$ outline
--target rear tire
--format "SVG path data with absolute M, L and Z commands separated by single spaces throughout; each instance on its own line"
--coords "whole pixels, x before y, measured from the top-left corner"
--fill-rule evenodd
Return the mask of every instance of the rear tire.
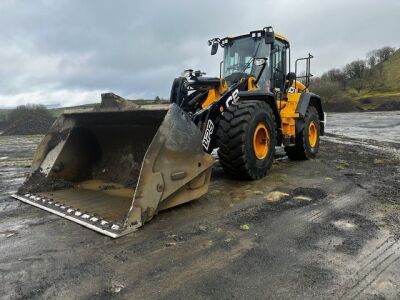
M 274 113 L 269 105 L 261 101 L 249 100 L 233 104 L 222 114 L 218 130 L 218 144 L 219 148 L 218 153 L 221 165 L 226 173 L 235 178 L 256 180 L 265 176 L 271 167 L 274 158 L 276 142 L 276 129 Z
M 304 127 L 299 134 L 296 135 L 295 146 L 288 146 L 284 148 L 287 155 L 291 160 L 305 160 L 315 158 L 317 154 L 319 149 L 320 137 L 320 122 L 318 113 L 315 107 L 311 106 L 307 110 L 304 122 Z

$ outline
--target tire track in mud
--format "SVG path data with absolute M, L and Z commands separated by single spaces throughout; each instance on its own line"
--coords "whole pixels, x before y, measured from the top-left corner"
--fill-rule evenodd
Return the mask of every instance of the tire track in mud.
M 326 211 L 323 211 L 317 210 L 317 212 L 311 215 L 312 216 L 308 219 L 310 222 L 314 222 L 320 219 L 324 216 L 326 215 Z
M 388 296 L 385 294 L 396 292 L 396 290 L 384 289 L 380 288 L 379 282 L 387 280 L 390 276 L 394 265 L 400 261 L 400 242 L 398 241 L 388 233 L 384 233 L 382 238 L 376 240 L 369 245 L 364 245 L 363 249 L 366 249 L 362 255 L 358 255 L 358 259 L 354 261 L 349 261 L 349 266 L 352 266 L 352 271 L 347 273 L 348 281 L 341 286 L 338 294 L 340 299 L 363 299 L 372 295 Z M 366 140 L 361 140 L 330 133 L 324 139 L 330 142 L 348 145 L 356 145 L 380 154 L 374 158 L 385 159 L 389 156 L 391 160 L 399 158 L 398 143 L 381 143 L 376 141 Z M 322 214 L 316 211 L 305 216 L 310 222 L 316 222 L 322 218 L 329 208 L 325 208 Z M 366 198 L 371 197 L 378 197 L 362 185 L 356 180 L 354 180 L 356 184 L 368 193 L 364 193 Z M 362 191 L 356 199 L 363 200 L 363 194 Z M 382 181 L 385 177 L 378 173 Z M 357 172 L 359 166 L 353 166 Z M 376 166 L 375 162 L 371 163 L 372 167 Z M 391 172 L 390 175 L 384 174 L 387 176 L 393 176 Z M 377 234 L 382 234 L 381 229 Z M 335 199 L 335 204 L 339 203 Z
M 389 142 L 379 142 L 375 140 L 367 139 L 357 139 L 346 136 L 333 133 L 328 133 L 322 137 L 322 140 L 340 144 L 356 146 L 360 146 L 365 148 L 384 153 L 391 155 L 399 159 L 400 157 L 399 143 Z
M 345 291 L 337 298 L 342 299 L 357 299 L 364 293 L 370 289 L 370 288 L 379 278 L 383 274 L 400 259 L 400 241 L 397 241 L 391 237 L 389 237 L 376 246 L 374 250 L 366 253 L 356 261 L 357 269 L 352 280 L 343 287 Z
M 379 240 L 379 241 L 372 251 L 368 251 L 356 260 L 356 264 L 354 268 L 355 272 L 350 282 L 343 287 L 344 291 L 337 299 L 356 299 L 368 291 L 373 284 L 394 264 L 400 260 L 400 241 L 396 241 L 393 237 L 389 236 Z M 323 222 L 324 218 L 329 223 L 335 219 L 334 214 L 345 209 L 350 205 L 353 206 L 362 201 L 363 197 L 358 194 L 358 198 L 348 194 L 346 195 L 337 197 L 332 202 L 327 205 L 326 204 L 302 214 L 301 218 L 311 223 L 315 224 Z M 361 189 L 357 189 L 354 193 L 366 193 Z M 350 200 L 358 199 L 360 200 L 356 202 Z
M 303 214 L 301 218 L 309 222 L 317 222 L 328 216 L 332 213 L 344 209 L 350 205 L 355 205 L 359 202 L 354 199 L 362 200 L 363 197 L 359 197 L 359 193 L 363 193 L 365 192 L 361 189 L 356 188 L 351 194 L 341 195 L 343 196 L 338 196 L 332 199 L 332 201 L 327 204 L 323 204 L 318 208 L 312 209 L 314 210 L 299 213 Z

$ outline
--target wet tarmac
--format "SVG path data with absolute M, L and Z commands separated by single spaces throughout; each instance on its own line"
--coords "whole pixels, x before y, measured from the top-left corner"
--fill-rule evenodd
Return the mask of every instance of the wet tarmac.
M 9 197 L 23 181 L 40 136 L 20 137 L 0 137 L 0 299 L 244 299 L 400 299 L 400 209 L 399 112 L 381 113 L 332 114 L 328 116 L 328 135 L 323 138 L 319 156 L 316 160 L 297 162 L 289 161 L 280 148 L 269 176 L 253 183 L 230 180 L 216 164 L 209 193 L 198 200 L 161 213 L 139 231 L 116 240 L 103 236 L 78 225 L 22 203 Z

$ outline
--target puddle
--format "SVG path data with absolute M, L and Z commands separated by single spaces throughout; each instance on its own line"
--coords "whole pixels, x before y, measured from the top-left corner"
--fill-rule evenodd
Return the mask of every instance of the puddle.
M 319 188 L 305 187 L 299 187 L 294 189 L 291 193 L 292 196 L 294 200 L 297 200 L 308 201 L 308 202 L 326 198 L 327 196 L 326 192 L 323 190 Z
M 332 224 L 337 228 L 341 230 L 352 230 L 358 226 L 352 222 L 348 220 L 337 220 L 332 222 Z
M 305 196 L 297 196 L 293 197 L 294 200 L 301 201 L 308 201 L 308 202 L 313 200 L 312 198 Z
M 397 143 L 400 139 L 400 111 L 391 111 L 389 112 L 385 112 L 339 113 L 340 114 L 333 113 L 327 114 L 327 126 L 326 131 L 329 133 L 333 133 L 338 135 L 360 140 L 372 139 L 379 142 L 390 142 Z

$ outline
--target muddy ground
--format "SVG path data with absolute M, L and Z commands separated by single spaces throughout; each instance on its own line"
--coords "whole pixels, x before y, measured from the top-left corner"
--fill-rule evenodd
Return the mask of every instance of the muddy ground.
M 256 182 L 239 182 L 228 179 L 216 164 L 209 193 L 197 201 L 161 213 L 150 223 L 137 232 L 116 240 L 101 235 L 56 216 L 9 198 L 22 182 L 39 137 L 0 137 L 0 298 L 9 299 L 203 299 L 306 299 L 314 298 L 333 299 L 400 299 L 400 144 L 396 138 L 400 133 L 400 112 L 394 112 L 389 119 L 380 113 L 348 114 L 331 114 L 328 120 L 328 135 L 322 140 L 319 159 L 300 162 L 289 161 L 280 149 L 269 176 Z

